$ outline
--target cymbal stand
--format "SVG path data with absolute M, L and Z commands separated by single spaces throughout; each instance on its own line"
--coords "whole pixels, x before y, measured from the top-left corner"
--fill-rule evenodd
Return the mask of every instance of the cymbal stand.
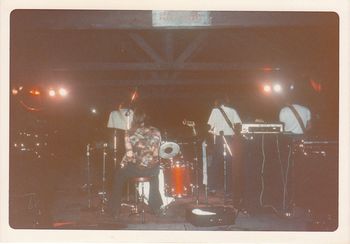
M 106 183 L 106 159 L 107 153 L 106 151 L 107 145 L 108 144 L 104 143 L 103 148 L 103 158 L 102 167 L 103 165 L 102 174 L 102 191 L 98 193 L 101 195 L 102 199 L 100 212 L 101 214 L 105 214 L 105 209 L 107 200 L 106 195 L 106 191 L 105 187 Z

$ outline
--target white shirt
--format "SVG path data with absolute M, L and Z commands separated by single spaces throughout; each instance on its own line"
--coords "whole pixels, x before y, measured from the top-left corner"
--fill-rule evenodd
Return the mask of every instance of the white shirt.
M 108 122 L 107 127 L 110 128 L 114 128 L 123 130 L 127 130 L 130 129 L 131 123 L 133 119 L 133 112 L 132 110 L 124 109 L 118 109 L 120 110 L 113 111 L 110 113 Z M 126 113 L 130 112 L 129 113 L 129 114 Z
M 211 112 L 210 116 L 208 120 L 208 124 L 209 124 L 211 128 L 210 131 L 211 132 L 216 135 L 220 135 L 220 131 L 223 131 L 224 135 L 234 135 L 234 132 L 230 126 L 229 126 L 220 110 L 218 108 L 214 108 Z M 242 123 L 240 118 L 238 114 L 235 109 L 222 105 L 221 106 L 221 107 L 224 111 L 231 122 L 233 124 L 238 123 Z
M 279 120 L 284 123 L 284 130 L 287 132 L 291 132 L 295 134 L 303 134 L 303 132 L 297 119 L 292 111 L 289 107 L 286 107 L 282 108 L 279 114 Z M 305 128 L 307 124 L 307 122 L 311 120 L 311 114 L 310 110 L 306 107 L 300 105 L 294 104 L 292 105 L 294 107 L 299 114 L 304 125 Z

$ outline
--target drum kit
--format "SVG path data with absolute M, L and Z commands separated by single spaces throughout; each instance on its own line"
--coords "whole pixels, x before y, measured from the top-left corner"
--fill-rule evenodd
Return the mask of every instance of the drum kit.
M 195 195 L 194 194 L 196 182 L 194 182 L 195 176 L 194 165 L 192 162 L 185 160 L 182 150 L 180 145 L 190 143 L 178 143 L 170 141 L 165 141 L 161 143 L 159 150 L 160 165 L 159 182 L 159 189 L 163 203 L 163 207 L 166 207 L 177 199 Z M 109 148 L 107 143 L 96 143 L 93 145 L 88 144 L 86 152 L 87 162 L 87 181 L 85 185 L 87 186 L 88 199 L 87 210 L 93 210 L 92 203 L 92 194 L 91 190 L 92 182 L 91 161 L 90 157 L 92 152 L 102 149 L 102 177 L 101 181 L 102 189 L 98 194 L 101 198 L 101 213 L 104 213 L 107 201 L 106 184 L 106 158 Z M 149 190 L 149 183 L 145 183 L 145 189 L 146 201 L 148 200 Z

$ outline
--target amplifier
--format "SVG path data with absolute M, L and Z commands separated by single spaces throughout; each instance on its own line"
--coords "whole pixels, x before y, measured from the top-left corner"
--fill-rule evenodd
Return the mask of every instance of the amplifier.
M 300 152 L 306 156 L 315 155 L 327 156 L 329 154 L 336 153 L 338 149 L 338 141 L 326 140 L 303 140 L 299 142 L 295 142 L 294 146 L 296 150 Z
M 281 123 L 252 123 L 248 124 L 242 124 L 242 128 L 241 132 L 242 134 L 257 133 L 264 134 L 264 133 L 268 134 L 273 133 L 282 133 L 283 131 L 283 124 Z

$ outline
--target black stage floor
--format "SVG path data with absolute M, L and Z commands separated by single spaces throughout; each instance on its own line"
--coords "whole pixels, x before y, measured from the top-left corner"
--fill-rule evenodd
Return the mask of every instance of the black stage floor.
M 54 192 L 52 208 L 53 226 L 40 227 L 40 225 L 33 225 L 33 219 L 24 220 L 24 217 L 15 209 L 10 216 L 13 220 L 20 219 L 19 224 L 12 226 L 16 229 L 36 228 L 63 229 L 74 229 L 83 230 L 87 229 L 106 230 L 157 230 L 220 231 L 311 231 L 315 230 L 322 231 L 332 231 L 326 226 L 314 226 L 309 212 L 305 209 L 296 206 L 291 216 L 286 216 L 277 209 L 277 211 L 271 207 L 262 207 L 258 208 L 253 212 L 239 212 L 235 220 L 234 224 L 228 225 L 208 227 L 201 227 L 195 226 L 186 220 L 186 209 L 191 208 L 199 208 L 203 206 L 222 206 L 224 201 L 223 193 L 218 191 L 216 195 L 209 195 L 206 200 L 204 192 L 201 186 L 197 205 L 197 196 L 192 194 L 181 198 L 177 198 L 167 206 L 167 210 L 165 216 L 156 216 L 151 214 L 146 211 L 144 223 L 141 223 L 141 215 L 132 215 L 131 207 L 123 206 L 120 219 L 117 221 L 103 213 L 101 206 L 101 178 L 99 173 L 93 174 L 93 182 L 90 199 L 86 186 L 86 176 L 84 172 L 85 165 L 83 163 L 78 167 L 72 162 L 69 167 L 64 168 Z M 225 206 L 231 206 L 228 200 Z M 123 202 L 126 203 L 125 194 Z
M 196 197 L 192 196 L 174 199 L 176 200 L 168 205 L 165 216 L 156 216 L 146 211 L 144 224 L 142 223 L 141 215 L 134 215 L 132 210 L 129 206 L 124 206 L 120 217 L 117 221 L 102 212 L 98 203 L 99 199 L 94 199 L 92 206 L 97 206 L 88 208 L 86 194 L 81 195 L 74 192 L 61 191 L 56 194 L 58 198 L 54 213 L 54 228 L 65 229 L 96 229 L 151 230 L 185 230 L 196 231 L 198 230 L 229 231 L 303 231 L 308 230 L 308 226 L 310 219 L 305 211 L 301 209 L 297 210 L 292 217 L 282 217 L 268 210 L 259 212 L 253 214 L 244 212 L 240 212 L 235 220 L 234 224 L 230 225 L 207 227 L 197 227 L 186 221 L 185 213 L 187 208 L 200 208 L 205 206 L 222 206 L 222 196 L 208 196 L 208 205 L 205 203 L 205 199 L 201 199 L 197 206 Z
M 54 216 L 54 228 L 69 229 L 116 229 L 139 230 L 211 230 L 215 231 L 232 230 L 247 231 L 251 230 L 282 231 L 304 231 L 309 229 L 310 218 L 305 210 L 301 209 L 296 209 L 293 217 L 284 217 L 276 213 L 270 208 L 262 209 L 253 213 L 248 213 L 240 212 L 235 220 L 235 224 L 226 226 L 202 227 L 197 227 L 186 221 L 185 213 L 187 208 L 199 208 L 203 206 L 222 206 L 224 199 L 222 192 L 218 192 L 214 195 L 209 194 L 206 200 L 203 188 L 200 192 L 197 206 L 197 194 L 191 194 L 181 198 L 177 198 L 167 206 L 165 216 L 158 216 L 148 213 L 146 205 L 145 221 L 141 224 L 141 215 L 132 215 L 133 211 L 128 205 L 123 207 L 120 219 L 116 222 L 110 217 L 103 213 L 101 205 L 101 197 L 98 193 L 101 188 L 101 184 L 92 187 L 91 208 L 88 208 L 89 204 L 88 192 L 79 185 L 78 175 L 72 172 L 71 176 L 66 178 L 65 184 L 62 184 L 60 189 L 56 192 L 53 216 Z M 128 203 L 126 197 L 125 193 L 123 203 Z M 132 202 L 132 196 L 128 199 Z M 231 206 L 228 202 L 227 206 Z

